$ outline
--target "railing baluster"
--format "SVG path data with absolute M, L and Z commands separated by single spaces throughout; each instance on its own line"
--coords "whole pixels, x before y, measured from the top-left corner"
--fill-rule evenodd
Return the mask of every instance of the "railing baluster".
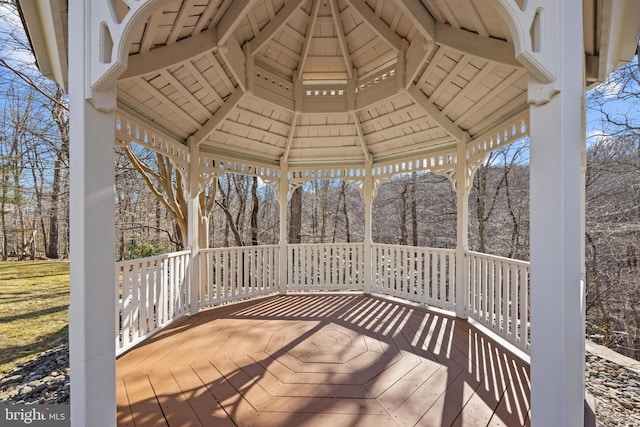
M 517 325 L 518 321 L 517 317 L 518 307 L 517 307 L 519 300 L 518 296 L 519 288 L 519 284 L 517 266 L 511 264 L 510 268 L 511 272 L 511 295 L 510 299 L 511 321 L 510 329 L 511 335 L 511 339 L 513 343 L 517 342 L 518 335 L 517 333 L 518 329 Z
M 485 324 L 499 335 L 526 352 L 529 351 L 529 263 L 527 262 L 473 252 L 468 252 L 466 256 L 469 261 L 471 302 L 470 316 L 476 320 Z

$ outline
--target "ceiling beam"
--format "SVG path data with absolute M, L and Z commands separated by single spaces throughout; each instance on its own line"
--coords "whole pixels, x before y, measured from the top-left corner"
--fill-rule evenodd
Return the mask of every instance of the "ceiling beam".
M 381 38 L 393 49 L 397 52 L 401 50 L 402 38 L 395 33 L 390 27 L 371 10 L 364 0 L 345 0 L 355 11 L 374 31 Z
M 508 42 L 492 38 L 483 37 L 469 31 L 458 29 L 448 25 L 440 23 L 436 23 L 435 40 L 437 44 L 457 51 L 461 53 L 481 58 L 488 61 L 523 68 L 523 66 L 515 57 L 515 48 L 513 44 Z
M 189 137 L 190 143 L 194 143 L 195 145 L 199 145 L 203 142 L 230 113 L 232 109 L 236 107 L 244 96 L 244 92 L 241 88 L 237 88 L 228 98 L 225 102 L 194 134 Z
M 431 41 L 435 40 L 436 28 L 436 24 L 435 20 L 419 0 L 395 0 L 396 4 L 403 13 L 407 19 L 409 19 L 426 40 Z
M 351 115 L 354 121 L 359 141 L 363 151 L 364 156 L 366 161 L 372 160 L 372 155 L 368 147 L 364 134 L 362 130 L 361 123 L 355 111 L 351 111 Z
M 304 70 L 305 64 L 312 42 L 313 36 L 315 29 L 316 20 L 319 10 L 321 4 L 321 0 L 313 0 L 313 5 L 310 17 L 310 21 L 308 26 L 307 35 L 302 49 L 301 56 L 298 66 L 298 70 L 300 71 L 300 77 Z
M 454 138 L 460 141 L 464 140 L 469 134 L 459 127 L 437 108 L 431 101 L 419 88 L 413 84 L 408 87 L 407 92 L 416 103 L 420 105 L 435 122 Z
M 300 6 L 303 0 L 292 0 L 285 3 L 272 20 L 270 20 L 268 24 L 264 26 L 251 42 L 254 54 L 260 50 L 278 31 L 284 27 L 291 16 Z
M 419 72 L 424 65 L 427 59 L 435 47 L 435 43 L 432 41 L 427 41 L 422 35 L 414 38 L 406 52 L 404 60 L 405 60 L 405 89 L 416 80 Z
M 330 9 L 331 9 L 333 23 L 339 40 L 339 44 L 345 64 L 347 71 L 348 77 L 349 79 L 353 78 L 353 65 L 351 61 L 347 42 L 343 27 L 340 18 L 340 13 L 337 4 L 336 0 L 329 0 Z
M 227 64 L 236 81 L 244 92 L 246 89 L 247 73 L 246 64 L 246 57 L 236 38 L 232 38 L 224 45 L 219 45 L 219 53 Z
M 284 163 L 288 163 L 289 154 L 291 149 L 299 115 L 299 113 L 295 111 L 290 125 L 289 132 L 286 144 L 281 159 Z
M 246 1 L 232 1 L 229 7 L 218 24 L 217 28 L 219 39 L 219 44 L 225 44 L 233 32 L 245 17 L 247 13 L 251 10 L 256 2 L 256 0 L 248 0 Z
M 156 72 L 192 59 L 218 48 L 218 41 L 215 27 L 214 27 L 191 37 L 183 39 L 175 43 L 160 47 L 141 54 L 133 55 L 129 57 L 126 71 L 119 78 L 119 80 L 125 80 L 141 76 L 152 72 Z

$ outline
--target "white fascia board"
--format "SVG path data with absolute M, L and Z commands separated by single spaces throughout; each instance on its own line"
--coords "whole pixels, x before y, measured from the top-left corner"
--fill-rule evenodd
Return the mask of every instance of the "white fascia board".
M 65 90 L 68 86 L 68 59 L 64 29 L 66 23 L 63 20 L 61 0 L 27 0 L 19 2 L 19 8 L 23 18 L 39 68 L 43 75 L 55 81 Z
M 609 0 L 603 2 L 601 17 L 601 27 L 598 75 L 598 80 L 605 81 L 608 75 L 617 68 L 631 61 L 635 54 L 640 34 L 640 3 L 636 0 Z

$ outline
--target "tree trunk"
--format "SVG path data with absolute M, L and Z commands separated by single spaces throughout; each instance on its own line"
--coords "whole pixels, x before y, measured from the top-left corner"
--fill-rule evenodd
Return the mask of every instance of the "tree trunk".
M 289 230 L 288 243 L 301 243 L 302 211 L 302 191 L 300 186 L 293 191 L 292 196 L 290 202 L 290 219 Z
M 399 212 L 400 218 L 400 240 L 399 245 L 407 245 L 408 241 L 407 218 L 407 193 L 408 187 L 405 182 L 403 185 L 403 190 L 400 194 L 402 205 Z
M 251 231 L 251 243 L 254 247 L 258 245 L 258 225 L 259 205 L 259 201 L 257 193 L 258 181 L 257 177 L 255 175 L 252 180 L 252 186 L 251 193 L 253 202 L 252 207 L 250 223 Z
M 413 171 L 412 175 L 411 186 L 411 208 L 412 230 L 412 243 L 414 247 L 418 247 L 418 229 L 417 206 L 416 192 L 417 178 L 417 173 Z
M 52 116 L 58 128 L 61 141 L 60 147 L 57 151 L 54 166 L 54 172 L 52 184 L 52 189 L 49 212 L 49 243 L 46 247 L 46 257 L 55 259 L 59 258 L 59 200 L 61 187 L 62 171 L 69 157 L 69 134 L 68 111 L 62 108 L 61 104 L 64 95 L 62 90 L 58 86 L 55 98 L 59 103 L 53 102 L 51 108 Z
M 343 213 L 344 216 L 345 226 L 346 239 L 347 243 L 351 243 L 350 230 L 350 225 L 348 213 L 347 209 L 346 190 L 347 183 L 344 180 L 342 183 L 341 189 Z
M 477 184 L 476 189 L 476 203 L 477 211 L 476 211 L 478 223 L 478 252 L 482 253 L 486 253 L 486 239 L 485 235 L 486 219 L 485 200 L 486 202 L 486 186 L 488 170 L 485 166 L 480 166 L 476 175 L 477 176 L 476 181 Z

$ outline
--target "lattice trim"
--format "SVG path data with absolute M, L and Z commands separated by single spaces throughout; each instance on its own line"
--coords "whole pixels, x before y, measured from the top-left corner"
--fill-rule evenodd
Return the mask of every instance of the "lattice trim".
M 485 132 L 472 140 L 467 147 L 467 158 L 470 162 L 485 158 L 488 154 L 529 135 L 529 114 L 528 109 L 510 120 Z
M 401 174 L 422 171 L 429 171 L 435 174 L 444 176 L 454 185 L 452 180 L 455 170 L 457 159 L 457 152 L 448 150 L 421 156 L 420 158 L 415 159 L 390 162 L 386 162 L 374 165 L 372 170 L 373 180 L 373 196 L 375 197 L 379 188 L 385 183 L 388 183 L 395 176 Z
M 272 187 L 277 195 L 281 173 L 278 167 L 259 163 L 240 160 L 213 154 L 204 153 L 200 153 L 199 158 L 199 168 L 201 179 L 206 181 L 214 178 L 226 173 L 230 173 L 251 176 L 256 176 L 264 182 Z
M 142 123 L 123 111 L 118 110 L 116 113 L 115 127 L 116 133 L 116 138 L 127 144 L 133 142 L 146 147 L 171 159 L 177 165 L 184 169 L 188 168 L 189 162 L 189 148 L 175 139 L 149 126 L 146 126 Z

